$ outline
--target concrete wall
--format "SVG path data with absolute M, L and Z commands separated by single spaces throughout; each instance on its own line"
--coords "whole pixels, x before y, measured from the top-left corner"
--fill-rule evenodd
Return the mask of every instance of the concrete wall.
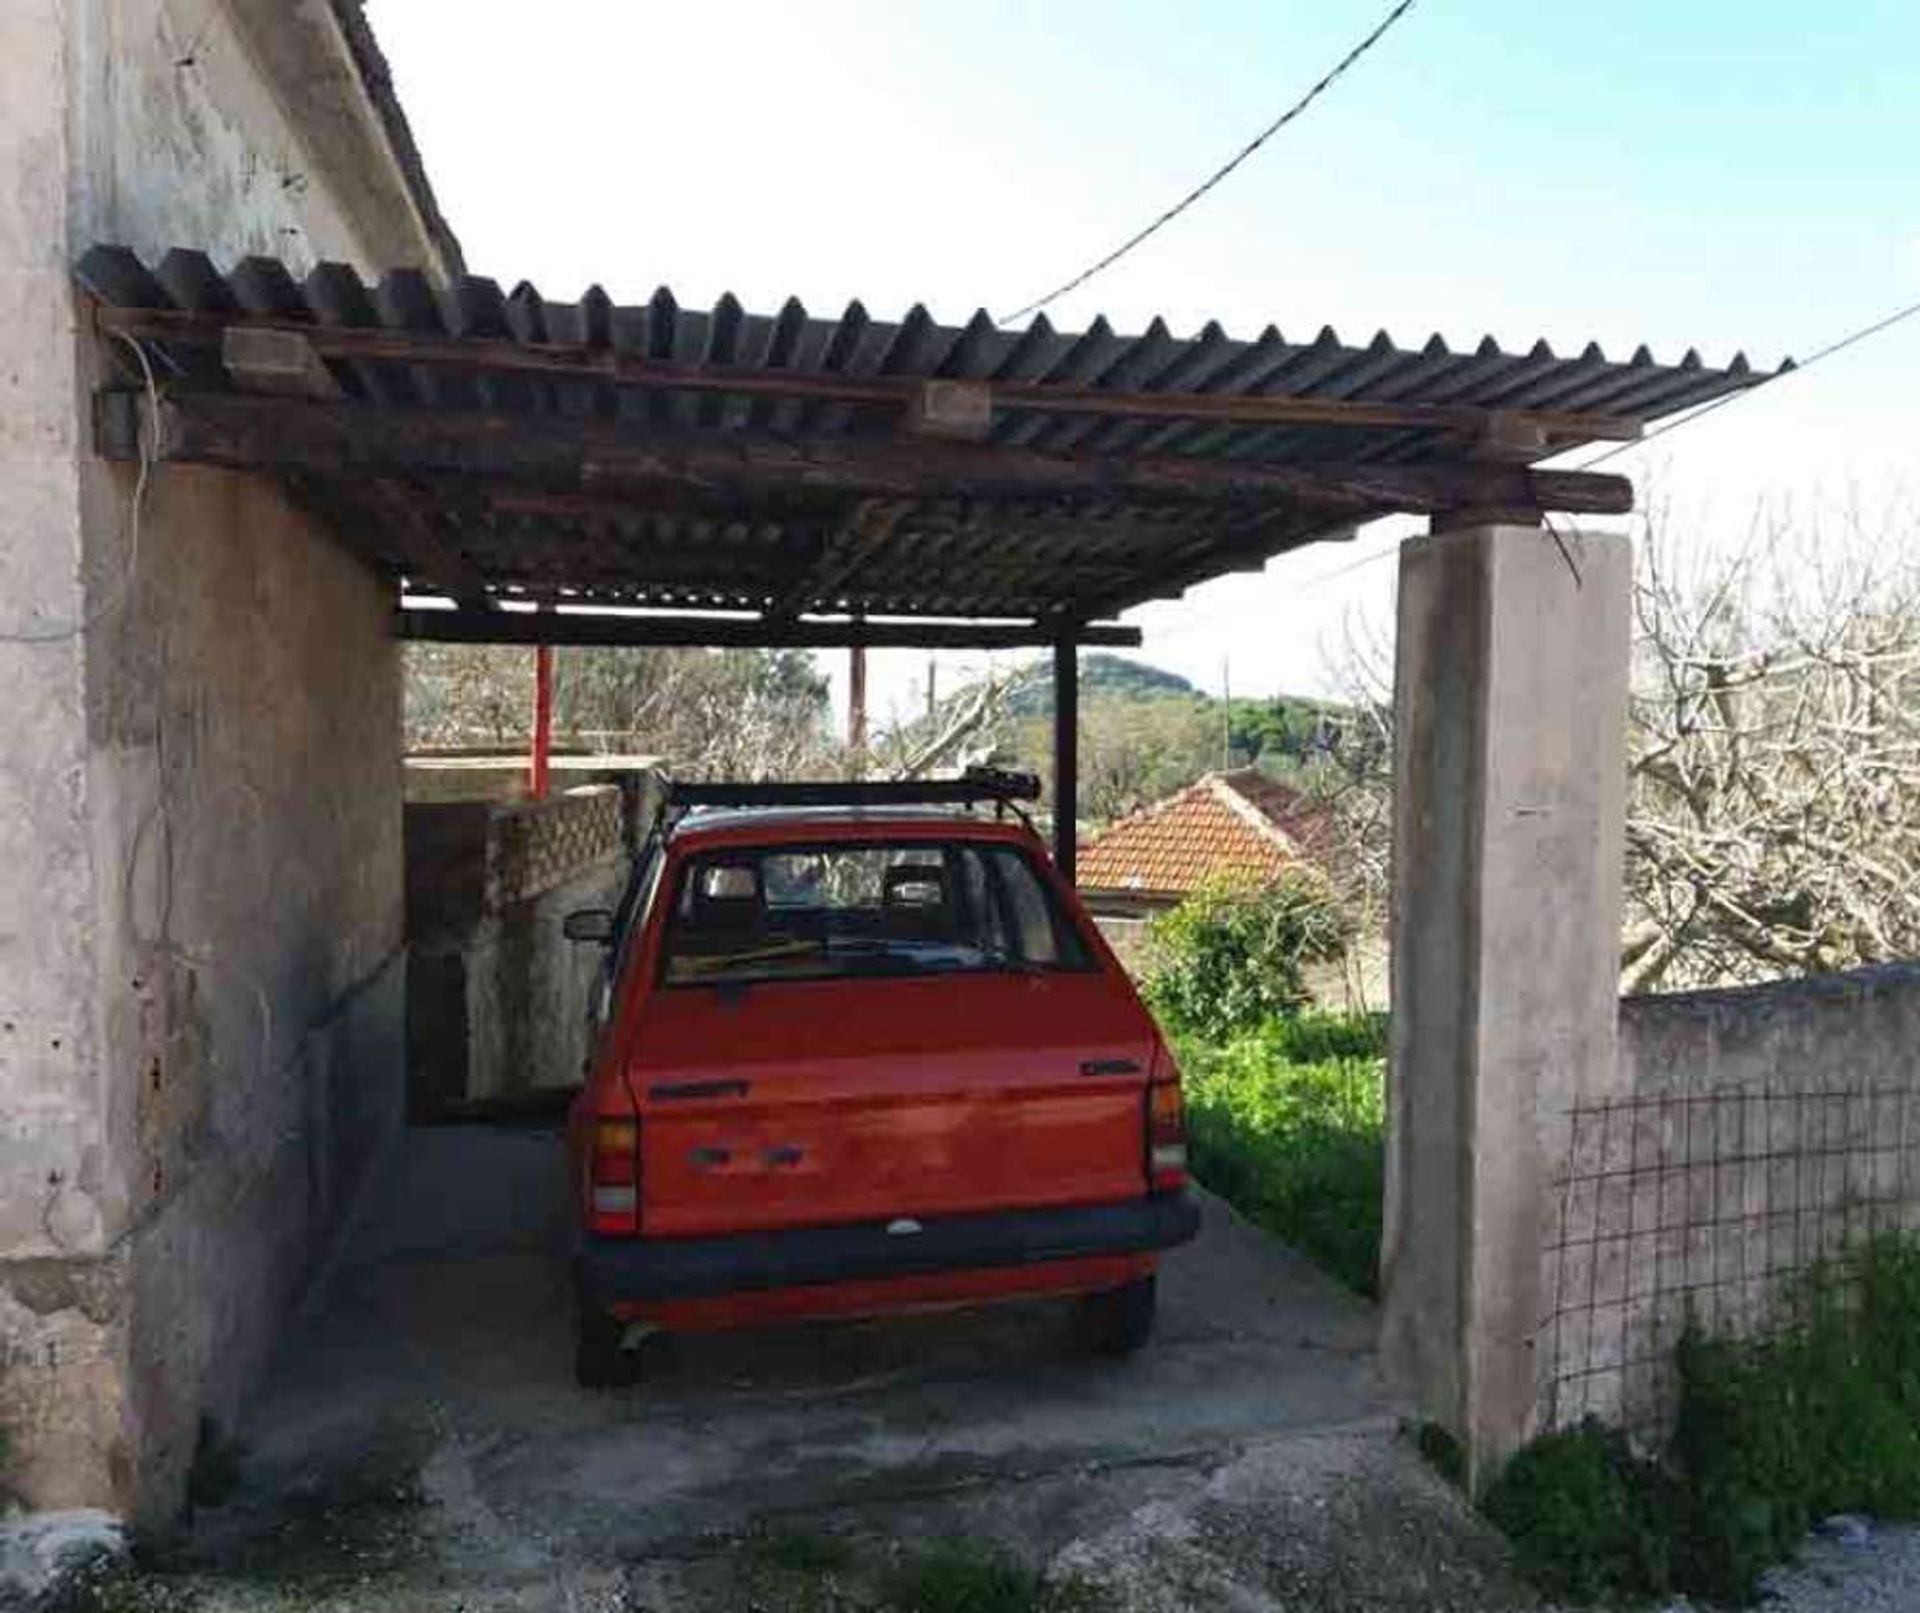
M 354 222 L 361 198 L 328 187 L 284 110 L 286 102 L 220 3 L 12 0 L 0 16 L 0 390 L 0 678 L 14 697 L 0 767 L 0 1413 L 12 1458 L 5 1486 L 31 1504 L 163 1513 L 178 1495 L 202 1418 L 230 1422 L 318 1248 L 400 1110 L 402 978 L 398 655 L 387 631 L 390 591 L 266 484 L 215 472 L 169 468 L 136 500 L 137 475 L 92 458 L 86 420 L 99 358 L 72 299 L 68 264 L 95 238 L 153 251 L 191 243 L 226 261 L 250 251 L 367 261 Z
M 1741 989 L 1628 999 L 1619 1006 L 1620 1085 L 1615 1096 L 1583 1105 L 1569 1117 L 1566 1150 L 1552 1162 L 1554 1212 L 1542 1231 L 1543 1307 L 1538 1356 L 1542 1423 L 1569 1424 L 1591 1414 L 1657 1438 L 1672 1410 L 1674 1345 L 1688 1322 L 1715 1332 L 1750 1333 L 1770 1325 L 1783 1282 L 1876 1231 L 1920 1229 L 1920 964 L 1904 964 Z
M 537 804 L 410 803 L 407 810 L 409 960 L 408 1032 L 411 1111 L 418 1120 L 438 1119 L 469 1105 L 509 1100 L 577 1085 L 589 1047 L 588 1016 L 606 962 L 603 948 L 567 941 L 561 921 L 577 908 L 616 907 L 627 878 L 630 808 L 619 787 L 582 788 Z

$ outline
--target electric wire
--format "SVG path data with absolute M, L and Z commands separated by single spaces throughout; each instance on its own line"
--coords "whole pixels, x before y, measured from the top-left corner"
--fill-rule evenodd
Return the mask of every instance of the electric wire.
M 1920 300 L 1915 300 L 1826 344 L 1792 367 L 1779 369 L 1752 386 L 1720 396 L 1691 411 L 1675 416 L 1634 440 L 1618 444 L 1584 461 L 1573 469 L 1585 470 L 1658 439 L 1722 408 L 1755 395 L 1787 377 L 1803 374 L 1825 360 L 1893 327 L 1920 313 Z
M 1688 425 L 1724 407 L 1757 394 L 1780 380 L 1805 373 L 1820 363 L 1920 314 L 1920 300 L 1916 300 L 1826 343 L 1793 367 L 1779 369 L 1753 386 L 1723 395 L 1697 408 L 1673 417 L 1633 441 L 1617 444 L 1571 468 L 1587 470 Z M 1381 550 L 1304 581 L 1292 591 L 1296 595 L 1309 593 L 1330 582 L 1394 556 L 1396 547 Z M 1227 616 L 1225 612 L 1209 612 L 1203 617 L 1155 635 L 1164 638 L 1185 636 L 1213 625 Z M 1549 519 L 1547 526 L 1577 579 L 1580 572 L 1559 531 Z
M 140 343 L 123 332 L 113 332 L 114 337 L 132 350 L 144 375 L 150 430 L 139 440 L 137 472 L 128 510 L 128 559 L 116 586 L 96 610 L 76 621 L 37 628 L 0 630 L 0 644 L 43 645 L 66 642 L 86 635 L 125 606 L 133 595 L 138 573 L 144 507 L 152 471 L 153 457 L 160 436 L 160 392 L 150 360 Z
M 1399 0 L 1373 29 L 1308 90 L 1225 163 L 1113 250 L 1051 291 L 997 321 L 1007 326 L 1030 316 L 1082 286 L 1135 249 L 1201 199 L 1309 107 L 1368 52 L 1414 5 L 1416 0 Z

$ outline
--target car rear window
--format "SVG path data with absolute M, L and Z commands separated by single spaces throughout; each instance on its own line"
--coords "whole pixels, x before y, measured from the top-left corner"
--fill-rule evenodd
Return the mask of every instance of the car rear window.
M 1092 966 L 1091 953 L 1051 889 L 1027 856 L 1017 848 L 989 843 L 871 842 L 721 850 L 687 860 L 666 919 L 662 978 L 670 987 L 774 980 L 985 972 L 1018 969 L 1084 969 Z

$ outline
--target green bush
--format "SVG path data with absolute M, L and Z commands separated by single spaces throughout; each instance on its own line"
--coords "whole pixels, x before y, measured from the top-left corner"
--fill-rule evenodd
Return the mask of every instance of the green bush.
M 1197 1178 L 1258 1224 L 1295 1247 L 1357 1292 L 1375 1292 L 1384 1170 L 1384 1018 L 1313 1015 L 1272 1021 L 1222 1043 L 1176 1036 L 1176 1053 L 1183 1071 L 1192 1162 Z
M 1818 1519 L 1841 1511 L 1901 1520 L 1920 1517 L 1920 1239 L 1889 1235 L 1869 1242 L 1806 1275 L 1785 1294 L 1777 1327 L 1756 1339 L 1710 1338 L 1691 1331 L 1678 1346 L 1679 1399 L 1674 1436 L 1661 1463 L 1634 1459 L 1621 1436 L 1593 1425 L 1545 1436 L 1519 1453 L 1484 1499 L 1485 1510 L 1511 1537 L 1523 1568 L 1546 1590 L 1573 1596 L 1638 1595 L 1677 1590 L 1719 1601 L 1747 1601 L 1766 1568 L 1787 1558 Z
M 1307 963 L 1339 956 L 1349 938 L 1350 926 L 1323 881 L 1303 871 L 1264 883 L 1228 875 L 1211 879 L 1178 906 L 1154 920 L 1149 929 L 1145 995 L 1164 1023 L 1180 1032 L 1222 1038 L 1257 1029 L 1270 1020 L 1295 1012 L 1306 1001 L 1301 969 Z
M 1670 1584 L 1670 1540 L 1661 1502 L 1663 1483 L 1657 1467 L 1634 1457 L 1624 1436 L 1590 1419 L 1576 1428 L 1544 1435 L 1515 1456 L 1483 1499 L 1483 1510 L 1511 1539 L 1521 1571 L 1549 1594 L 1587 1601 L 1606 1595 L 1654 1596 L 1665 1592 Z
M 1684 1586 L 1723 1598 L 1749 1595 L 1762 1569 L 1785 1558 L 1817 1519 L 1841 1511 L 1904 1519 L 1920 1517 L 1920 1241 L 1888 1235 L 1810 1273 L 1786 1296 L 1781 1326 L 1764 1337 L 1745 1340 L 1687 1336 L 1679 1351 L 1681 1394 L 1671 1457 L 1685 1496 L 1680 1573 Z

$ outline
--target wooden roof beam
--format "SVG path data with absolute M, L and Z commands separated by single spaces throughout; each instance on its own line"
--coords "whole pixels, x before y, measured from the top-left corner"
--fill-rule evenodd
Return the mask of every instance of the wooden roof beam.
M 1157 456 L 1039 453 L 1026 449 L 915 439 L 830 438 L 799 441 L 756 434 L 639 432 L 605 422 L 477 412 L 392 411 L 283 398 L 181 392 L 160 401 L 157 460 L 344 477 L 447 475 L 600 491 L 676 486 L 706 497 L 720 490 L 742 499 L 789 492 L 875 498 L 1072 496 L 1241 506 L 1243 514 L 1284 503 L 1326 512 L 1329 525 L 1395 511 L 1426 514 L 1465 507 L 1530 508 L 1580 514 L 1625 514 L 1633 508 L 1632 485 L 1624 476 L 1480 462 L 1281 465 Z M 135 393 L 102 392 L 95 419 L 98 449 L 112 459 L 136 457 Z
M 587 612 L 408 608 L 398 612 L 397 632 L 405 640 L 448 643 L 583 646 L 840 648 L 844 647 L 989 650 L 1051 645 L 1061 637 L 1061 628 L 1037 621 L 998 623 L 971 622 L 775 619 L 767 617 L 592 613 Z M 1067 629 L 1075 641 L 1092 646 L 1132 648 L 1142 644 L 1141 629 L 1119 623 L 1084 623 Z

